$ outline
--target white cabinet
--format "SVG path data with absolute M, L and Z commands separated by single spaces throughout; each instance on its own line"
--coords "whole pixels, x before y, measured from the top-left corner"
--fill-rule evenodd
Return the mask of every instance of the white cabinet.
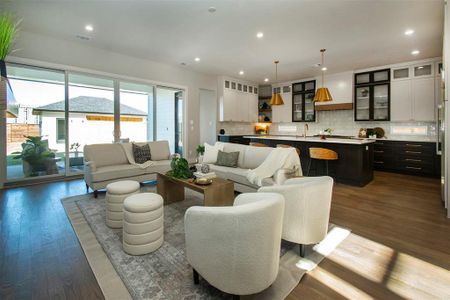
M 289 84 L 289 92 L 281 92 L 280 95 L 282 96 L 284 104 L 276 106 L 272 106 L 272 122 L 277 123 L 288 123 L 292 122 L 292 94 L 291 90 L 292 88 Z M 281 91 L 283 91 L 283 87 L 281 87 Z
M 425 63 L 406 65 L 391 69 L 391 121 L 435 121 L 436 102 L 435 67 L 435 62 L 425 62 Z
M 258 118 L 258 96 L 255 90 L 256 85 L 251 85 L 252 89 L 248 89 L 248 85 L 231 79 L 219 80 L 220 87 L 219 88 L 220 97 L 219 95 L 219 111 L 220 121 L 247 122 L 257 122 Z
M 340 73 L 332 74 L 329 75 L 325 74 L 325 85 L 329 90 L 334 101 L 328 102 L 319 102 L 315 104 L 316 106 L 325 105 L 336 104 L 353 103 L 353 72 L 344 72 Z M 322 87 L 322 80 L 321 76 L 316 77 L 316 88 Z
M 391 82 L 391 105 L 390 103 L 391 111 L 391 121 L 409 121 L 413 119 L 413 109 L 411 85 L 411 80 L 399 80 Z
M 433 75 L 432 77 L 422 78 L 413 80 L 412 89 L 413 102 L 414 120 L 417 121 L 435 121 L 435 79 Z

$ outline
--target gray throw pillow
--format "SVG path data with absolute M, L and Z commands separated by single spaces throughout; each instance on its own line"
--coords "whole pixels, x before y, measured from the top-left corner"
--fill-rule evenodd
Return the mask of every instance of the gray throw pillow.
M 216 165 L 217 165 L 236 168 L 238 165 L 239 152 L 224 152 L 220 150 L 219 149 L 218 153 Z
M 151 160 L 151 155 L 150 148 L 148 144 L 146 144 L 142 146 L 137 145 L 133 143 L 132 146 L 133 153 L 134 159 L 137 164 L 142 164 L 150 160 Z

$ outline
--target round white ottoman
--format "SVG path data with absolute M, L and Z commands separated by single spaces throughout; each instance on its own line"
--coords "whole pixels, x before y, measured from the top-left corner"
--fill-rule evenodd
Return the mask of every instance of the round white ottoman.
M 140 193 L 142 194 L 131 195 L 125 199 L 123 207 L 123 247 L 124 251 L 131 255 L 143 255 L 157 250 L 163 243 L 164 220 L 163 215 L 163 199 L 160 195 L 153 193 Z
M 140 189 L 140 184 L 136 181 L 128 180 L 120 181 L 108 184 L 106 188 L 106 223 L 108 227 L 115 228 L 122 228 L 123 216 L 123 203 L 126 198 L 131 195 L 139 193 Z

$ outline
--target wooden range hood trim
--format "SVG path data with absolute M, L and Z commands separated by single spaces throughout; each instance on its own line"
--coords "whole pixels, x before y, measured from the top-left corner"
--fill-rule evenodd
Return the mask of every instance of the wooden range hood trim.
M 341 103 L 337 104 L 331 104 L 319 105 L 315 105 L 315 110 L 318 111 L 323 111 L 342 110 L 353 110 L 353 103 Z

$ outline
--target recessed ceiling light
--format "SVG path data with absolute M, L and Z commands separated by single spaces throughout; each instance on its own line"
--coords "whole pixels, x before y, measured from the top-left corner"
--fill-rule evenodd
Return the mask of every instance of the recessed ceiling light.
M 200 60 L 199 56 L 198 58 L 197 56 L 195 59 L 196 62 L 199 62 Z
M 421 52 L 418 50 L 414 50 L 410 53 L 413 55 L 417 55 Z
M 423 69 L 424 67 L 423 66 L 419 66 L 418 69 Z
M 415 31 L 411 29 L 409 29 L 405 31 L 404 34 L 408 36 L 413 35 Z
M 265 77 L 264 82 L 268 82 L 269 80 L 270 79 L 266 78 Z
M 92 32 L 93 30 L 93 26 L 91 25 L 86 25 L 85 28 L 86 31 Z
M 327 71 L 327 67 L 322 67 L 321 70 L 323 71 Z
M 212 13 L 216 12 L 216 8 L 213 6 L 212 6 L 208 8 L 208 12 Z
M 239 75 L 244 75 L 244 71 L 242 70 L 240 70 L 239 73 Z
M 256 35 L 257 38 L 262 38 L 264 36 L 263 32 L 258 32 Z

